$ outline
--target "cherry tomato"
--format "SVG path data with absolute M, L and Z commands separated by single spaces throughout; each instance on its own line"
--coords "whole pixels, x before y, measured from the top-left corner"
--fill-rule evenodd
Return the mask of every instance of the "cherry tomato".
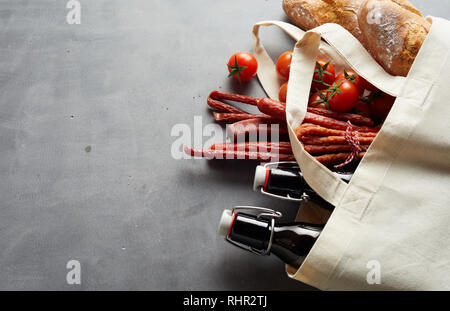
M 336 76 L 336 81 L 341 80 L 347 80 L 351 82 L 356 86 L 358 90 L 360 95 L 361 95 L 365 92 L 366 86 L 370 84 L 363 78 L 357 74 L 352 70 L 343 70 L 345 71 Z
M 287 90 L 288 82 L 287 82 L 285 83 L 284 83 L 281 87 L 279 91 L 279 101 L 284 102 L 285 104 L 287 95 Z
M 328 102 L 330 109 L 335 111 L 342 112 L 348 112 L 352 110 L 355 106 L 359 98 L 358 90 L 355 85 L 351 82 L 347 80 L 336 81 L 327 91 Z
M 279 57 L 276 63 L 276 69 L 279 75 L 286 80 L 290 79 L 289 78 L 291 61 L 292 59 L 292 51 L 287 51 L 282 54 Z
M 385 120 L 389 113 L 395 101 L 395 97 L 390 96 L 390 95 L 381 92 L 374 95 L 373 100 L 371 107 L 371 112 L 372 116 L 382 122 Z
M 361 115 L 365 117 L 371 118 L 371 107 L 367 102 L 360 100 L 355 104 L 354 111 L 354 112 Z
M 332 85 L 335 80 L 335 72 L 334 68 L 332 64 L 322 59 L 318 59 L 316 63 L 316 65 L 313 78 L 312 89 L 314 92 L 316 89 L 323 90 L 321 89 L 326 89 L 330 86 Z
M 227 65 L 228 67 L 228 71 L 230 72 L 229 77 L 231 76 L 240 82 L 246 82 L 252 79 L 256 74 L 258 66 L 256 58 L 251 54 L 247 52 L 240 52 L 233 55 L 229 60 Z
M 318 91 L 320 92 L 316 92 L 310 97 L 308 105 L 309 107 L 318 108 L 326 108 L 326 93 L 322 91 Z

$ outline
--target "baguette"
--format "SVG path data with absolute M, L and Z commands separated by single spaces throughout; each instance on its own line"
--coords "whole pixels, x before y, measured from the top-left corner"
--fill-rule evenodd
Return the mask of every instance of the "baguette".
M 389 73 L 393 75 L 403 76 L 407 75 L 417 54 L 427 35 L 431 25 L 413 5 L 407 0 L 283 0 L 283 9 L 292 22 L 306 31 L 326 23 L 335 23 L 341 25 L 355 36 L 369 52 L 376 61 Z
M 389 0 L 365 0 L 361 5 L 358 15 L 359 26 L 364 36 L 365 46 L 377 62 L 381 64 L 386 71 L 392 75 L 405 76 L 407 75 L 430 29 L 431 25 L 426 19 L 412 10 L 409 10 L 393 1 Z
M 282 6 L 284 11 L 292 22 L 301 28 L 308 30 L 312 29 L 327 23 L 335 23 L 341 25 L 353 34 L 358 40 L 362 41 L 362 35 L 357 18 L 357 14 L 362 0 L 283 0 Z

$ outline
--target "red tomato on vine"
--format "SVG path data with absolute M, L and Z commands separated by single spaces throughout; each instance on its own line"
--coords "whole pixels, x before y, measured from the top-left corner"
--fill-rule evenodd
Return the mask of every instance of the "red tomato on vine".
M 347 80 L 341 80 L 335 82 L 327 91 L 327 98 L 328 104 L 331 110 L 339 112 L 348 112 L 352 110 L 355 106 L 359 98 L 359 94 L 358 90 L 355 85 L 351 82 Z
M 315 68 L 313 77 L 312 90 L 320 89 L 318 90 L 320 90 L 329 88 L 335 81 L 335 70 L 332 64 L 321 59 L 318 59 L 316 63 L 316 67 Z

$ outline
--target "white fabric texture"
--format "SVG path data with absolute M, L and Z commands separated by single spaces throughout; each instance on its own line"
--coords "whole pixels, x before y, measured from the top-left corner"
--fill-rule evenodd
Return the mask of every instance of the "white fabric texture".
M 297 41 L 294 51 L 287 97 L 287 118 L 290 138 L 295 156 L 307 181 L 313 189 L 329 202 L 336 206 L 322 233 L 299 270 L 287 267 L 288 276 L 323 290 L 450 290 L 450 193 L 450 106 L 448 102 L 447 89 L 450 84 L 450 21 L 431 17 L 433 25 L 407 77 L 394 77 L 385 72 L 362 46 L 348 31 L 336 24 L 326 24 L 307 32 L 287 23 L 273 21 L 257 23 L 254 27 L 255 46 L 254 53 L 259 63 L 258 76 L 268 96 L 276 100 L 280 85 L 273 62 L 266 52 L 258 36 L 260 27 L 274 25 L 286 31 Z M 315 63 L 318 55 L 331 61 L 338 71 L 350 67 L 374 85 L 397 98 L 395 103 L 381 130 L 358 167 L 350 183 L 346 184 L 335 176 L 332 172 L 304 151 L 294 132 L 305 116 Z M 374 284 L 367 280 L 373 268 L 373 263 L 379 264 L 380 279 Z

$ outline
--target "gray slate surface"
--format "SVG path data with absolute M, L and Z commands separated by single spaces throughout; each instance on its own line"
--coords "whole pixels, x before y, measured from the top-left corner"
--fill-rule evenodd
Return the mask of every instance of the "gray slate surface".
M 263 92 L 256 80 L 241 88 L 226 77 L 225 61 L 236 51 L 252 49 L 251 31 L 252 23 L 262 20 L 284 19 L 280 0 L 226 0 L 153 1 L 145 0 L 82 0 L 82 25 L 67 25 L 65 1 L 27 0 L 20 1 L 2 0 L 0 7 L 0 290 L 268 290 L 306 290 L 312 288 L 287 278 L 281 263 L 274 257 L 260 258 L 232 247 L 215 234 L 222 209 L 238 204 L 262 205 L 283 210 L 287 218 L 294 218 L 297 206 L 269 199 L 252 192 L 251 185 L 255 163 L 229 162 L 210 162 L 199 160 L 174 160 L 170 153 L 172 141 L 171 130 L 175 124 L 185 123 L 193 128 L 194 116 L 202 116 L 204 125 L 213 122 L 204 100 L 210 91 L 217 88 L 261 96 Z M 274 58 L 294 43 L 276 29 L 264 30 L 263 39 Z M 415 0 L 415 4 L 425 13 L 450 18 L 450 4 L 446 1 Z M 66 264 L 71 258 L 81 262 L 81 285 L 67 285 L 66 280 Z

